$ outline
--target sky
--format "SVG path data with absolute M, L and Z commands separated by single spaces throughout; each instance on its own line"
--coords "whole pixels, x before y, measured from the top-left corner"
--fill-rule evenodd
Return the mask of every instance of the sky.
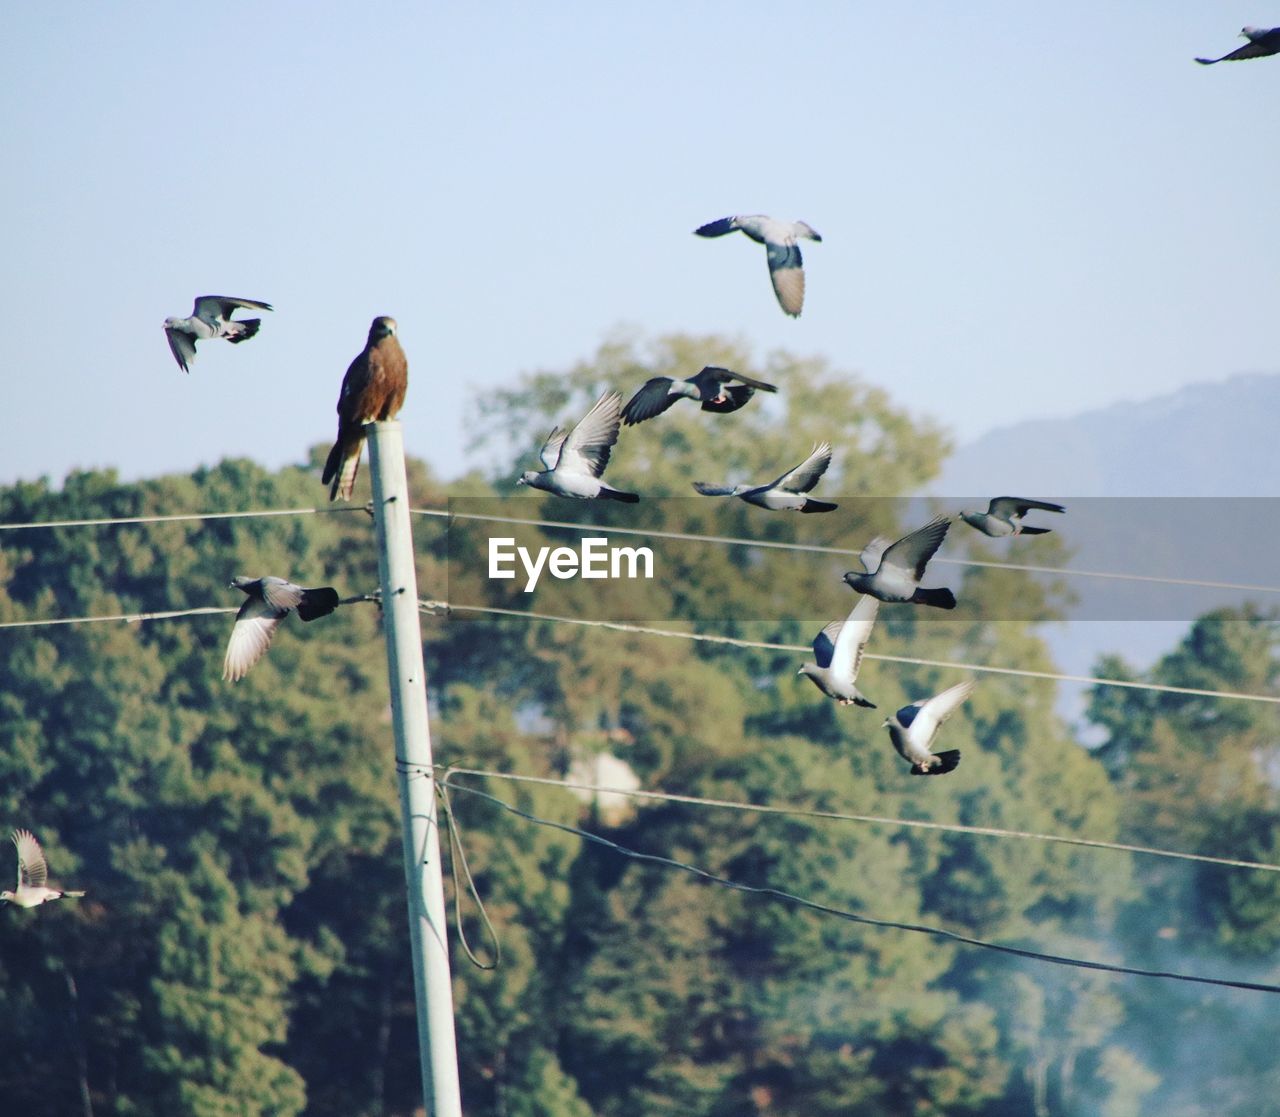
M 996 426 L 1162 394 L 1185 384 L 1277 369 L 1273 325 L 1280 292 L 1275 196 L 1280 160 L 1280 58 L 1202 68 L 1191 57 L 1233 49 L 1242 24 L 1280 24 L 1280 5 L 1085 2 L 1063 9 L 1015 3 L 812 4 L 339 4 L 223 4 L 190 21 L 169 3 L 12 7 L 0 45 L 0 210 L 3 214 L 1 483 L 112 465 L 129 480 L 247 455 L 271 467 L 304 460 L 311 445 L 333 440 L 338 386 L 376 314 L 396 316 L 410 364 L 406 442 L 448 479 L 485 460 L 467 455 L 478 397 L 530 370 L 568 368 L 616 331 L 721 333 L 746 339 L 759 356 L 778 348 L 816 355 L 888 389 L 896 403 L 944 422 L 962 443 Z M 810 222 L 825 239 L 804 246 L 809 289 L 803 317 L 791 321 L 775 305 L 761 249 L 740 236 L 710 241 L 690 235 L 699 223 L 757 211 Z M 270 301 L 260 335 L 241 346 L 204 342 L 188 377 L 172 361 L 161 326 L 205 293 Z

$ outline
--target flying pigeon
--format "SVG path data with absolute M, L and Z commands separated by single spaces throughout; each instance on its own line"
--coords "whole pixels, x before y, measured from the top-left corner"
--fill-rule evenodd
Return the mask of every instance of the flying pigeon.
M 301 620 L 306 622 L 332 613 L 340 603 L 338 593 L 331 587 L 305 589 L 278 577 L 267 576 L 257 579 L 238 576 L 229 585 L 240 590 L 248 596 L 237 613 L 224 659 L 223 680 L 234 682 L 244 677 L 266 652 L 281 621 L 292 611 L 296 610 Z
M 15 891 L 0 891 L 0 901 L 7 901 L 23 908 L 32 908 L 47 902 L 64 898 L 81 898 L 86 892 L 54 889 L 47 886 L 47 865 L 42 849 L 33 834 L 26 830 L 15 830 L 10 837 L 16 847 L 18 862 L 18 879 Z
M 961 755 L 959 750 L 950 750 L 934 754 L 931 750 L 941 726 L 968 697 L 974 686 L 973 680 L 966 680 L 928 699 L 915 702 L 903 707 L 881 724 L 888 729 L 894 749 L 911 764 L 911 775 L 940 775 L 954 770 L 959 764 Z
M 961 511 L 960 516 L 964 521 L 987 536 L 996 538 L 1014 535 L 1033 535 L 1049 533 L 1052 529 L 1022 525 L 1022 518 L 1031 508 L 1059 513 L 1065 513 L 1065 507 L 1054 503 L 1008 496 L 1002 496 L 990 500 L 987 512 Z
M 693 482 L 694 489 L 704 496 L 736 496 L 748 503 L 771 510 L 788 510 L 806 513 L 819 513 L 833 511 L 838 505 L 803 496 L 815 486 L 830 464 L 832 451 L 829 443 L 824 442 L 814 447 L 808 458 L 770 483 L 756 486 L 744 484 L 733 486 L 719 486 L 700 481 Z
M 373 319 L 364 350 L 351 362 L 344 378 L 337 406 L 339 421 L 337 438 L 328 456 L 322 476 L 322 483 L 331 484 L 329 501 L 351 499 L 365 436 L 364 424 L 393 419 L 403 404 L 407 388 L 407 359 L 399 343 L 395 318 L 384 316 Z
M 1194 60 L 1203 65 L 1209 65 L 1224 61 L 1242 60 L 1268 56 L 1280 53 L 1280 27 L 1267 29 L 1246 26 L 1241 30 L 1241 36 L 1249 40 L 1247 44 L 1219 58 L 1212 59 L 1198 57 Z
M 548 436 L 539 454 L 546 471 L 526 470 L 516 482 L 559 495 L 576 499 L 608 499 L 628 503 L 638 502 L 639 495 L 611 488 L 600 479 L 607 465 L 620 428 L 621 396 L 617 391 L 606 391 L 571 431 L 558 427 Z
M 877 599 L 865 595 L 860 597 L 845 621 L 832 621 L 813 640 L 813 649 L 817 662 L 803 664 L 797 674 L 808 676 L 822 692 L 842 705 L 854 704 L 875 709 L 874 704 L 857 690 L 855 683 L 864 651 L 876 619 L 879 603 Z
M 776 386 L 715 366 L 705 366 L 699 373 L 689 379 L 675 380 L 669 377 L 656 377 L 649 379 L 635 394 L 622 411 L 622 422 L 627 425 L 637 424 L 663 413 L 681 398 L 689 398 L 700 402 L 704 411 L 727 413 L 735 411 L 745 405 L 757 389 L 776 393 Z
M 802 221 L 787 222 L 763 215 L 728 217 L 702 225 L 695 230 L 695 234 L 706 237 L 719 237 L 735 231 L 742 231 L 753 240 L 766 246 L 770 275 L 778 302 L 787 315 L 798 317 L 802 310 L 805 286 L 801 252 L 796 242 L 797 238 L 804 237 L 820 242 L 823 237 Z
M 885 537 L 876 537 L 861 552 L 860 557 L 866 572 L 847 572 L 843 580 L 855 590 L 887 602 L 904 602 L 953 609 L 957 602 L 950 589 L 924 589 L 919 585 L 927 564 L 938 549 L 946 535 L 951 522 L 948 517 L 940 516 L 891 545 Z
M 244 308 L 271 311 L 272 307 L 268 303 L 230 297 L 205 295 L 195 299 L 191 317 L 186 318 L 170 317 L 165 320 L 164 327 L 171 350 L 180 368 L 189 373 L 189 365 L 196 358 L 196 340 L 224 338 L 235 345 L 256 335 L 260 327 L 261 319 L 232 320 L 231 316 L 237 308 Z

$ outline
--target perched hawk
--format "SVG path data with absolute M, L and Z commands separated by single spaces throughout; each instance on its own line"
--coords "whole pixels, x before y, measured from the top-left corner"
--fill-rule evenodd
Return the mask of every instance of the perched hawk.
M 344 378 L 337 407 L 339 422 L 337 439 L 328 456 L 322 477 L 322 483 L 330 484 L 330 500 L 351 500 L 364 438 L 364 424 L 394 418 L 402 406 L 407 388 L 407 360 L 397 338 L 397 323 L 392 317 L 381 316 L 373 320 L 365 348 L 351 363 Z
M 272 307 L 265 302 L 221 296 L 200 296 L 195 300 L 191 317 L 186 318 L 170 317 L 165 320 L 164 327 L 171 350 L 180 368 L 189 373 L 189 365 L 196 357 L 196 341 L 223 337 L 235 345 L 254 336 L 259 330 L 261 319 L 233 320 L 231 316 L 237 308 L 244 308 L 271 311 Z

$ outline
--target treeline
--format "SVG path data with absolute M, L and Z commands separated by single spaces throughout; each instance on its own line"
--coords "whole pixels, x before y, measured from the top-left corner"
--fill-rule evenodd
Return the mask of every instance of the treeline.
M 0 1090 L 13 1114 L 408 1116 L 420 1097 L 388 699 L 377 607 L 353 604 L 310 626 L 287 620 L 267 657 L 234 686 L 219 679 L 230 617 L 0 630 L 0 822 L 37 831 L 58 881 L 89 890 L 84 901 L 0 914 Z M 465 1111 L 505 1117 L 629 1117 L 633 1115 L 1164 1114 L 1273 1112 L 1272 997 L 1048 967 L 901 931 L 868 929 L 637 862 L 459 791 L 452 800 L 477 886 L 502 943 L 502 966 L 481 972 L 454 948 L 455 992 Z M 938 668 L 868 662 L 858 683 L 881 709 L 838 708 L 796 673 L 800 657 L 559 625 L 461 616 L 424 619 L 437 759 L 471 768 L 558 776 L 603 754 L 630 765 L 648 787 L 729 800 L 1080 835 L 1270 861 L 1280 858 L 1275 708 L 1099 688 L 1091 714 L 1109 738 L 1096 756 L 1076 744 L 1054 714 L 1052 683 L 987 676 L 945 732 L 964 762 L 947 778 L 911 779 L 879 725 L 884 714 L 959 678 Z M 1082 957 L 1275 981 L 1276 875 L 1175 865 L 1080 848 L 665 804 L 606 809 L 556 789 L 460 777 L 542 819 L 586 828 L 624 846 L 878 918 L 938 925 L 984 939 Z M 623 435 L 608 476 L 622 488 L 684 497 L 690 482 L 800 458 L 817 439 L 837 449 L 828 494 L 912 492 L 938 468 L 946 441 L 874 389 L 814 362 L 776 355 L 762 365 L 720 339 L 667 338 L 648 347 L 618 342 L 569 372 L 535 376 L 488 400 L 475 425 L 500 437 L 501 469 L 446 486 L 415 465 L 410 487 L 419 505 L 505 493 L 548 429 L 609 387 L 718 362 L 779 384 L 779 397 L 725 417 L 678 411 Z M 231 576 L 273 574 L 355 595 L 377 587 L 371 521 L 361 510 L 304 516 L 25 531 L 0 535 L 0 621 L 240 604 Z M 800 644 L 850 604 L 836 564 L 778 551 L 703 548 L 651 583 L 591 586 L 593 614 L 617 604 L 677 623 L 716 603 L 727 633 Z M 0 523 L 311 506 L 322 503 L 315 453 L 305 467 L 269 473 L 246 461 L 131 485 L 98 472 L 0 490 Z M 988 623 L 1011 593 L 1051 618 L 1061 601 L 1015 572 L 976 570 L 952 582 L 962 605 L 945 622 L 886 606 L 871 651 L 1053 668 L 1031 620 Z M 1280 658 L 1274 617 L 1207 616 L 1152 675 L 1163 682 L 1275 693 Z M 474 603 L 487 591 L 481 571 L 451 563 L 445 523 L 415 522 L 423 595 Z M 638 504 L 644 526 L 703 532 L 713 513 L 690 500 Z M 742 506 L 726 534 L 782 536 L 795 522 Z M 596 511 L 528 495 L 525 514 L 588 521 Z M 1063 534 L 1035 541 L 1038 560 L 1062 558 Z M 799 530 L 812 541 L 839 529 L 807 518 Z M 473 905 L 463 901 L 470 940 L 485 942 Z M 487 533 L 473 522 L 451 528 L 458 541 Z

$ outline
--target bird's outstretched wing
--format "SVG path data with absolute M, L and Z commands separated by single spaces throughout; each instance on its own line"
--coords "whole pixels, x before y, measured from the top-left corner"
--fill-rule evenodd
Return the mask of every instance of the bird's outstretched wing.
M 927 564 L 939 548 L 951 525 L 950 517 L 938 516 L 921 528 L 900 539 L 885 550 L 881 560 L 882 564 L 910 571 L 917 581 L 922 578 Z
M 736 217 L 727 217 L 707 223 L 695 229 L 694 234 L 705 237 L 719 237 L 735 231 L 738 227 Z
M 930 743 L 939 729 L 969 696 L 974 687 L 974 681 L 970 679 L 960 683 L 928 699 L 913 704 L 899 711 L 899 718 L 905 725 L 909 725 L 918 734 L 917 739 Z M 903 716 L 911 712 L 909 717 Z
M 740 373 L 718 366 L 705 366 L 692 380 L 696 382 L 707 380 L 722 384 L 729 381 L 736 381 L 756 389 L 771 392 L 777 392 L 776 386 Z
M 1209 65 L 1224 61 L 1244 60 L 1272 55 L 1280 52 L 1280 29 L 1274 29 L 1260 35 L 1244 45 L 1218 58 L 1213 59 L 1197 57 L 1195 61 L 1203 65 Z
M 247 598 L 238 612 L 227 647 L 224 659 L 223 680 L 234 682 L 244 677 L 267 651 L 284 614 L 257 596 Z
M 279 612 L 285 612 L 297 608 L 303 598 L 305 592 L 302 588 L 283 579 L 271 577 L 263 577 L 260 581 L 264 601 L 271 608 Z
M 823 442 L 817 445 L 805 460 L 779 477 L 767 487 L 798 494 L 809 492 L 816 484 L 826 471 L 830 464 L 832 453 L 830 443 Z
M 707 496 L 733 496 L 737 490 L 737 486 L 727 485 L 716 485 L 701 481 L 693 481 L 692 486 L 699 494 Z
M 990 501 L 988 510 L 989 514 L 1000 518 L 1007 517 L 1011 514 L 1021 517 L 1029 510 L 1035 509 L 1060 513 L 1065 513 L 1065 506 L 1049 502 L 1008 496 L 1000 496 Z
M 831 665 L 836 645 L 845 622 L 840 620 L 836 620 L 827 624 L 815 637 L 812 644 L 813 650 L 818 666 L 826 668 Z
M 616 441 L 620 423 L 621 407 L 621 395 L 615 391 L 606 391 L 568 435 L 561 448 L 556 468 L 599 478 L 608 464 L 611 449 Z
M 568 432 L 567 428 L 557 426 L 547 437 L 539 453 L 540 459 L 547 470 L 554 470 L 558 463 L 562 447 Z
M 172 353 L 180 368 L 185 372 L 189 372 L 189 364 L 196 358 L 195 340 L 185 331 L 166 327 L 165 332 Z
M 779 304 L 788 315 L 795 317 L 800 315 L 803 307 L 805 288 L 802 256 L 798 245 L 767 242 L 766 247 L 771 280 Z
M 648 380 L 630 399 L 621 413 L 622 422 L 628 425 L 634 425 L 657 416 L 671 407 L 680 396 L 670 394 L 669 388 L 673 382 L 670 377 L 655 377 Z
M 272 306 L 264 302 L 233 297 L 204 295 L 196 298 L 192 316 L 208 318 L 216 316 L 228 320 L 236 308 L 240 308 L 272 311 Z
M 857 602 L 833 639 L 834 647 L 830 665 L 834 673 L 844 680 L 855 678 L 860 666 L 864 650 L 873 629 L 880 603 L 876 598 L 861 594 Z
M 45 886 L 47 879 L 47 866 L 44 855 L 38 841 L 29 830 L 16 830 L 11 837 L 16 847 L 18 860 L 18 886 L 40 887 Z
M 884 554 L 890 545 L 890 541 L 887 536 L 878 535 L 866 544 L 860 552 L 859 557 L 866 572 L 873 573 L 879 568 Z

